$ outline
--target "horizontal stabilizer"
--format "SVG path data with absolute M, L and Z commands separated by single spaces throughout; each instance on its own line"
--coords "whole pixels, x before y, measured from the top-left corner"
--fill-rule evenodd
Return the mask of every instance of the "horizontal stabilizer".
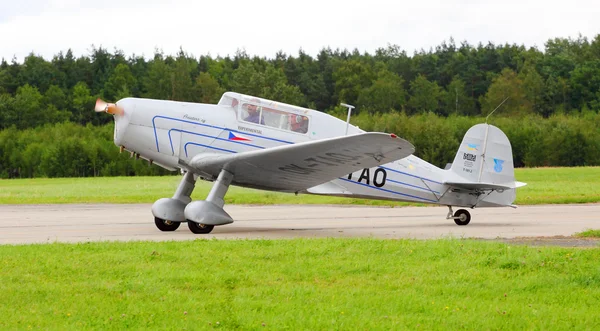
M 333 182 L 327 182 L 307 189 L 306 191 L 311 194 L 332 195 L 352 195 L 352 193 L 343 187 Z
M 446 181 L 445 184 L 453 187 L 470 190 L 480 190 L 478 191 L 487 190 L 506 190 L 524 186 L 526 185 L 526 183 L 518 182 L 516 181 L 512 183 L 498 184 L 494 183 L 478 182 L 466 182 Z
M 517 188 L 522 187 L 527 185 L 527 183 L 516 181 L 515 182 L 515 188 Z

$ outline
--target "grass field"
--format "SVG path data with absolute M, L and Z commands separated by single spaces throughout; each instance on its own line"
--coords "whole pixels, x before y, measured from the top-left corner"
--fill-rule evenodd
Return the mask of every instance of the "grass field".
M 600 294 L 600 249 L 512 246 L 499 243 L 458 240 L 421 241 L 410 240 L 340 239 L 313 239 L 309 240 L 240 241 L 200 240 L 184 242 L 161 242 L 55 244 L 16 246 L 0 246 L 0 329 L 173 329 L 262 329 L 287 330 L 454 329 L 530 329 L 563 330 L 600 328 L 598 301 Z
M 119 177 L 36 179 L 0 180 L 0 204 L 35 204 L 58 203 L 151 203 L 160 198 L 172 196 L 181 178 L 180 176 L 167 176 L 163 177 Z M 516 203 L 521 205 L 536 204 L 583 203 L 600 202 L 600 167 L 587 167 L 583 168 L 533 168 L 516 170 L 516 178 L 529 184 L 518 190 Z M 226 203 L 231 204 L 361 204 L 394 206 L 407 204 L 395 202 L 301 195 L 268 192 L 242 188 L 232 187 L 226 196 Z M 212 184 L 199 180 L 192 197 L 196 200 L 205 198 Z
M 590 229 L 576 234 L 574 235 L 575 237 L 588 238 L 600 238 L 600 230 L 594 230 Z

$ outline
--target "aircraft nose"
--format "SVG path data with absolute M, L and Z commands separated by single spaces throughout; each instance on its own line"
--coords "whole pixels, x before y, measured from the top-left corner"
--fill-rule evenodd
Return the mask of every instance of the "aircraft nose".
M 114 135 L 114 141 L 115 145 L 119 146 L 123 146 L 125 142 L 124 141 L 125 134 L 130 120 L 133 114 L 135 108 L 133 104 L 130 99 L 122 99 L 116 102 L 116 107 L 123 110 L 120 115 L 116 114 L 114 117 L 115 122 Z

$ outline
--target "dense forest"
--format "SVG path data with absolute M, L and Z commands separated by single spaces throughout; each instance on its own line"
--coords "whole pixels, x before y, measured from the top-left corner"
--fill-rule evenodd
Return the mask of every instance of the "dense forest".
M 277 52 L 273 58 L 250 56 L 243 51 L 227 57 L 193 56 L 181 50 L 175 56 L 156 51 L 152 59 L 92 46 L 89 55 L 74 56 L 70 50 L 56 55 L 49 61 L 32 53 L 21 62 L 2 59 L 0 66 L 0 177 L 129 175 L 165 173 L 153 168 L 147 169 L 115 153 L 110 141 L 111 117 L 94 114 L 93 107 L 97 96 L 112 102 L 128 96 L 185 101 L 215 103 L 224 91 L 234 91 L 307 107 L 342 116 L 341 102 L 355 104 L 359 115 L 352 120 L 363 128 L 395 132 L 413 141 L 417 148 L 416 154 L 437 165 L 450 162 L 466 128 L 459 123 L 476 123 L 508 97 L 493 118 L 511 129 L 505 130 L 513 142 L 516 166 L 581 165 L 598 165 L 600 160 L 600 35 L 596 35 L 591 41 L 584 37 L 548 39 L 543 50 L 512 44 L 501 45 L 457 43 L 451 39 L 432 49 L 418 51 L 411 55 L 395 44 L 378 49 L 373 54 L 324 48 L 314 57 L 300 50 L 297 56 Z M 564 158 L 555 155 L 572 155 L 573 151 L 559 153 L 546 136 L 566 132 L 579 156 Z M 451 138 L 440 146 L 433 142 L 443 141 L 442 131 L 430 129 L 436 125 L 444 127 Z M 59 171 L 60 166 L 74 160 L 79 164 Z

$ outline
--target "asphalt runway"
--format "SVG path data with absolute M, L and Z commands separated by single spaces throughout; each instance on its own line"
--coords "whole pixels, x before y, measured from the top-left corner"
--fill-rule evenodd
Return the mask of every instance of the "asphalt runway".
M 11 244 L 65 242 L 152 240 L 158 241 L 173 240 L 190 240 L 198 238 L 218 238 L 222 239 L 251 238 L 275 239 L 280 238 L 351 237 L 400 238 L 430 239 L 448 237 L 494 239 L 506 238 L 567 236 L 589 229 L 600 229 L 600 204 L 527 206 L 516 208 L 488 208 L 471 210 L 472 220 L 468 226 L 458 226 L 451 220 L 446 220 L 447 207 L 407 207 L 397 208 L 354 206 L 310 206 L 306 205 L 270 206 L 243 206 L 233 205 L 225 206 L 226 211 L 236 220 L 233 224 L 217 227 L 209 235 L 196 235 L 191 233 L 185 223 L 175 232 L 161 232 L 155 227 L 149 204 L 119 205 L 99 204 L 81 205 L 0 205 L 0 244 Z

